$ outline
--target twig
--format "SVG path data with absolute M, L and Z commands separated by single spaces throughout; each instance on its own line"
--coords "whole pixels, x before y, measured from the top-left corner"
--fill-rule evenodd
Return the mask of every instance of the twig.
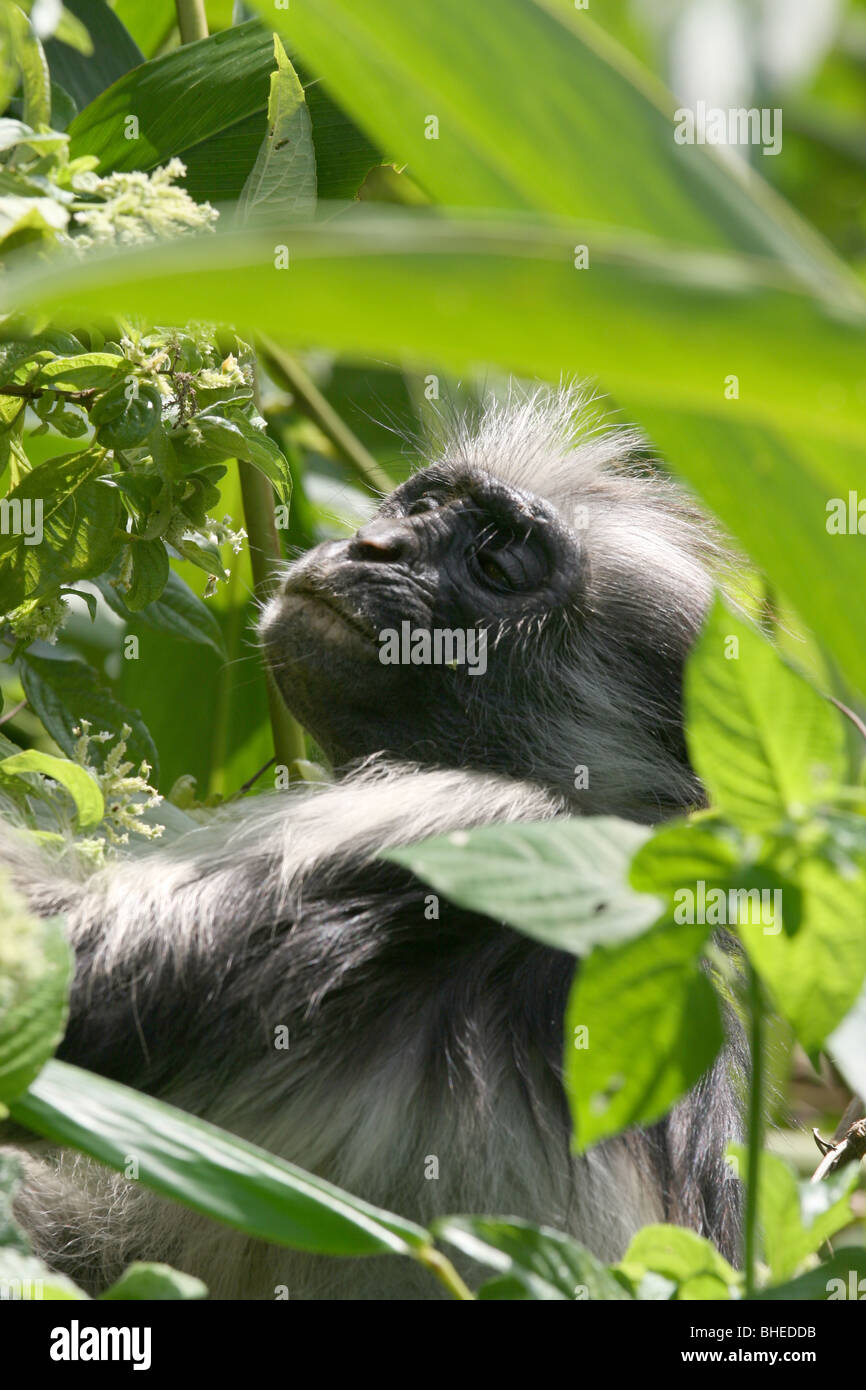
M 847 1107 L 831 1141 L 824 1140 L 815 1127 L 811 1132 L 822 1155 L 821 1160 L 810 1180 L 815 1183 L 853 1162 L 857 1162 L 866 1155 L 866 1118 L 864 1114 L 866 1106 L 860 1096 L 854 1096 Z
M 28 703 L 26 696 L 11 709 L 3 714 L 0 718 L 0 725 L 3 725 L 13 719 Z
M 369 488 L 381 494 L 386 494 L 392 490 L 392 482 L 373 456 L 357 438 L 330 404 L 298 362 L 270 339 L 262 337 L 259 341 L 259 353 L 270 375 L 294 396 L 299 409 L 316 423 L 337 451 Z

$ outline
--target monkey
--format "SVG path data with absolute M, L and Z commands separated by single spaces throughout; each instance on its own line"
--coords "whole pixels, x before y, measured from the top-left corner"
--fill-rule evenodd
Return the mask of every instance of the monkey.
M 87 874 L 6 830 L 0 857 L 38 913 L 64 912 L 77 961 L 68 1026 L 57 1055 L 206 1118 L 378 1205 L 424 1223 L 456 1211 L 514 1216 L 568 1232 L 606 1262 L 617 1260 L 642 1225 L 669 1220 L 707 1236 L 731 1261 L 738 1258 L 740 1198 L 724 1164 L 726 1143 L 741 1136 L 740 1084 L 746 1061 L 735 1028 L 715 1065 L 665 1119 L 573 1156 L 562 1074 L 564 1013 L 576 959 L 444 898 L 428 913 L 429 888 L 382 851 L 472 827 L 604 813 L 651 825 L 703 805 L 704 794 L 688 758 L 683 725 L 683 671 L 726 560 L 726 542 L 688 494 L 649 461 L 640 433 L 593 420 L 579 391 L 565 389 L 511 395 L 457 421 L 429 461 L 383 499 L 374 517 L 348 538 L 319 543 L 288 566 L 260 621 L 261 646 L 283 698 L 334 765 L 335 782 L 263 793 L 240 801 L 167 845 Z M 269 1298 L 279 1286 L 301 1299 L 398 1300 L 441 1296 L 428 1272 L 397 1256 L 328 1259 L 254 1240 L 153 1194 L 87 1159 L 36 1140 L 16 1145 L 25 1173 L 15 1208 L 39 1256 L 95 1294 L 134 1260 L 161 1260 L 202 1278 L 214 1299 Z M 383 662 L 381 635 L 408 623 L 410 633 L 467 630 L 484 634 L 486 662 Z M 288 1050 L 272 1045 L 277 1026 L 288 1029 Z

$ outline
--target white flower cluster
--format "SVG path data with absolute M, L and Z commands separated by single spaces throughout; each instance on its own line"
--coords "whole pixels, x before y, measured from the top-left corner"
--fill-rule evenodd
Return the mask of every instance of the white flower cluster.
M 117 743 L 107 754 L 101 768 L 91 761 L 90 747 L 93 742 L 106 743 L 115 736 L 106 731 L 91 735 L 89 721 L 81 720 L 79 727 L 74 729 L 77 739 L 72 759 L 87 771 L 99 785 L 105 801 L 105 813 L 103 825 L 109 842 L 114 845 L 128 844 L 130 832 L 151 839 L 159 837 L 166 827 L 142 821 L 145 811 L 160 804 L 163 798 L 148 782 L 152 767 L 143 760 L 137 774 L 131 775 L 135 764 L 124 760 L 127 741 L 132 731 L 125 723 Z
M 167 164 L 150 172 L 116 172 L 102 178 L 90 170 L 76 175 L 72 180 L 75 193 L 98 196 L 105 201 L 93 204 L 78 202 L 74 205 L 75 247 L 86 250 L 98 246 L 133 244 L 213 229 L 219 213 L 208 203 L 197 204 L 184 189 L 174 186 L 174 180 L 185 176 L 186 168 L 180 158 L 172 158 Z

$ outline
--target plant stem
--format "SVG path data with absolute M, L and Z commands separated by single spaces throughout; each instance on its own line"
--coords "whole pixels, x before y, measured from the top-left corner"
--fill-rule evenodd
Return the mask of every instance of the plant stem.
M 260 338 L 259 353 L 269 373 L 279 385 L 291 392 L 299 409 L 317 424 L 340 455 L 367 486 L 378 493 L 387 494 L 392 490 L 393 483 L 374 458 L 343 421 L 298 362 L 270 339 Z
M 431 1245 L 424 1247 L 417 1252 L 417 1257 L 435 1276 L 447 1288 L 454 1298 L 461 1301 L 475 1301 L 475 1296 L 462 1279 L 449 1259 L 440 1251 Z
M 208 28 L 204 0 L 175 0 L 175 6 L 180 33 L 181 43 L 184 44 L 208 37 Z
M 282 559 L 274 514 L 274 494 L 271 482 L 249 463 L 239 460 L 238 465 L 246 526 L 248 534 L 255 598 L 260 603 L 266 602 L 277 588 L 276 565 Z M 303 759 L 306 755 L 303 731 L 285 706 L 269 668 L 266 673 L 268 706 L 277 763 L 289 767 L 295 759 Z
M 760 982 L 753 966 L 747 962 L 747 991 L 750 1033 L 751 1059 L 751 1080 L 748 1117 L 748 1168 L 747 1175 L 744 1243 L 745 1293 L 747 1299 L 755 1294 L 756 1287 L 760 1172 L 763 1142 L 764 1038 L 764 1026 L 763 1003 Z

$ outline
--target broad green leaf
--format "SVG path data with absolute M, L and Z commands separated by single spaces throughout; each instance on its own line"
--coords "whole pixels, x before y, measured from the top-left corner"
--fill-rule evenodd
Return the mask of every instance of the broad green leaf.
M 623 1259 L 616 1268 L 638 1289 L 648 1275 L 660 1276 L 674 1286 L 670 1297 L 676 1300 L 728 1300 L 741 1285 L 742 1277 L 715 1249 L 711 1243 L 690 1230 L 678 1226 L 658 1224 L 644 1227 L 632 1240 Z
M 765 1151 L 761 1156 L 760 1199 L 759 1207 L 765 1263 L 769 1266 L 771 1283 L 780 1283 L 790 1279 L 804 1260 L 854 1220 L 850 1198 L 858 1178 L 856 1167 L 838 1172 L 819 1183 L 798 1179 L 793 1170 L 778 1156 Z M 742 1145 L 730 1145 L 731 1150 L 740 1160 L 741 1172 L 747 1172 L 747 1150 Z
M 789 854 L 765 857 L 757 867 L 760 887 L 774 877 L 797 890 L 796 912 L 799 919 L 794 932 L 780 929 L 780 923 L 740 923 L 737 931 L 753 964 L 769 989 L 777 1008 L 792 1025 L 803 1048 L 813 1056 L 853 1007 L 866 975 L 866 934 L 862 928 L 866 915 L 866 869 L 851 867 L 846 874 L 820 847 L 791 864 Z M 752 881 L 749 871 L 738 876 L 738 886 L 748 888 Z M 787 915 L 785 886 L 781 887 L 782 915 Z
M 63 1035 L 67 1017 L 69 988 L 72 974 L 72 959 L 60 918 L 41 919 L 31 916 L 23 901 L 5 881 L 0 888 L 0 1102 L 8 1104 L 28 1087 L 52 1055 Z
M 105 0 L 66 0 L 66 7 L 85 27 L 93 46 L 93 51 L 89 53 L 64 41 L 62 31 L 46 43 L 46 52 L 52 76 L 70 95 L 80 111 L 108 86 L 143 61 L 143 54 Z
M 329 1255 L 410 1254 L 429 1245 L 430 1237 L 424 1229 L 371 1205 L 225 1131 L 127 1087 L 54 1060 L 25 1095 L 11 1106 L 14 1119 L 53 1141 L 70 1144 L 123 1173 L 132 1154 L 139 1162 L 140 1180 L 145 1186 L 251 1235 L 281 1245 Z
M 166 1264 L 134 1262 L 124 1272 L 119 1279 L 100 1295 L 100 1301 L 155 1301 L 200 1299 L 208 1297 L 206 1285 L 198 1278 L 172 1268 Z
M 102 821 L 104 814 L 104 801 L 101 790 L 92 776 L 82 767 L 65 759 L 33 749 L 29 749 L 0 760 L 0 779 L 9 776 L 31 773 L 39 774 L 60 783 L 69 793 L 75 804 L 79 829 L 84 830 L 95 827 Z
M 491 826 L 446 835 L 387 852 L 383 856 L 401 864 L 455 903 L 506 923 L 549 945 L 584 956 L 598 942 L 608 944 L 627 939 L 644 930 L 658 915 L 662 905 L 656 898 L 635 893 L 628 885 L 629 858 L 650 833 L 645 828 L 609 817 L 585 817 L 546 823 Z
M 629 1294 L 592 1253 L 563 1232 L 533 1225 L 522 1220 L 475 1216 L 455 1216 L 438 1219 L 431 1227 L 437 1238 L 449 1242 L 471 1259 L 499 1271 L 499 1277 L 481 1288 L 478 1298 L 487 1299 L 509 1297 L 538 1300 L 607 1300 L 628 1301 Z
M 856 1246 L 847 1246 L 832 1255 L 828 1261 L 789 1282 L 761 1290 L 754 1296 L 761 1301 L 864 1301 L 866 1297 L 866 1250 Z
M 573 1116 L 575 1148 L 580 1151 L 635 1124 L 649 1124 L 660 1118 L 712 1065 L 724 1041 L 718 1005 L 713 988 L 696 963 L 710 928 L 705 925 L 686 925 L 664 922 L 637 938 L 614 947 L 598 947 L 579 967 L 567 1008 L 565 1028 L 565 1084 Z
M 447 205 L 543 211 L 665 237 L 673 246 L 736 250 L 785 262 L 811 282 L 817 277 L 846 281 L 848 276 L 813 232 L 756 176 L 707 146 L 679 144 L 674 139 L 674 100 L 582 11 L 556 0 L 473 0 L 442 0 L 434 7 L 397 0 L 309 0 L 284 12 L 265 0 L 254 0 L 256 9 L 280 30 L 373 138 L 440 202 Z
M 277 71 L 271 74 L 266 133 L 254 165 L 243 187 L 238 204 L 238 216 L 243 221 L 252 223 L 281 217 L 301 217 L 311 215 L 316 204 L 316 161 L 310 117 L 301 84 L 279 39 L 275 34 L 274 43 Z
M 799 817 L 844 776 L 844 732 L 838 712 L 801 677 L 785 665 L 769 643 L 717 601 L 687 665 L 685 688 L 686 732 L 691 759 L 710 795 L 712 804 L 744 829 L 773 829 L 786 820 Z
M 752 555 L 828 645 L 855 686 L 866 690 L 866 650 L 851 597 L 863 581 L 858 537 L 830 535 L 821 521 L 829 498 L 846 496 L 863 476 L 866 416 L 858 402 L 860 363 L 866 350 L 866 312 L 860 307 L 840 315 L 831 300 L 751 261 L 694 254 L 595 231 L 591 275 L 573 270 L 573 247 L 587 231 L 523 220 L 494 224 L 392 214 L 349 216 L 310 228 L 211 235 L 206 259 L 195 240 L 142 248 L 75 268 L 44 267 L 6 279 L 7 305 L 43 305 L 69 322 L 116 313 L 118 307 L 165 321 L 219 317 L 296 345 L 324 344 L 333 349 L 466 371 L 482 360 L 557 382 L 570 371 L 597 376 L 630 418 L 649 424 L 656 445 L 717 508 L 736 534 L 746 529 Z M 724 383 L 734 361 L 743 380 L 761 383 L 733 403 L 724 399 Z M 289 246 L 289 268 L 275 269 L 275 244 Z M 683 325 L 688 324 L 689 352 L 682 352 Z M 784 519 L 770 528 L 760 519 L 769 515 Z M 833 409 L 828 408 L 825 388 L 833 389 Z
M 153 168 L 179 155 L 187 166 L 186 187 L 197 200 L 230 202 L 238 198 L 257 158 L 266 131 L 269 86 L 273 65 L 273 36 L 256 21 L 240 25 L 156 58 L 124 76 L 88 106 L 70 126 L 71 154 L 96 154 L 101 172 Z M 306 101 L 312 123 L 320 197 L 352 198 L 370 168 L 382 161 L 376 150 L 327 95 L 319 82 L 312 85 Z M 139 118 L 138 138 L 126 139 L 125 117 L 132 112 Z M 290 58 L 293 52 L 290 37 L 286 40 Z
M 0 1248 L 0 1287 L 2 1299 L 33 1301 L 88 1301 L 88 1295 L 69 1279 L 53 1270 L 45 1262 L 34 1255 L 8 1248 Z
M 220 627 L 210 608 L 192 591 L 187 583 L 173 570 L 169 570 L 165 585 L 159 597 L 136 611 L 136 620 L 161 632 L 181 637 L 188 641 L 209 646 L 224 660 L 227 655 L 225 644 Z M 107 579 L 98 585 L 110 607 L 121 617 L 129 618 L 129 608 Z
M 721 829 L 705 822 L 693 821 L 666 824 L 656 828 L 649 839 L 638 848 L 631 862 L 629 878 L 632 885 L 638 892 L 659 894 L 673 906 L 676 894 L 685 887 L 692 888 L 700 881 L 713 885 L 726 884 L 738 867 L 740 854 L 738 845 Z
M 153 741 L 137 710 L 120 703 L 91 667 L 79 660 L 37 656 L 27 651 L 21 658 L 21 679 L 30 705 L 57 743 L 68 756 L 73 756 L 82 720 L 89 720 L 93 735 L 105 731 L 119 736 L 122 726 L 127 723 L 132 730 L 127 742 L 127 757 L 136 767 L 144 760 L 152 767 L 154 783 L 158 779 L 159 757 Z M 111 749 L 113 742 L 102 747 Z

